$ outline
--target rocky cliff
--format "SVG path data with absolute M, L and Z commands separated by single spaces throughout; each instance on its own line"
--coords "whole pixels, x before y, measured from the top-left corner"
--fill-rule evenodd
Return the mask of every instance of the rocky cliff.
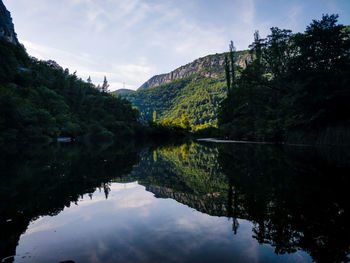
M 224 76 L 224 61 L 225 53 L 220 54 L 210 55 L 205 57 L 199 58 L 188 64 L 180 67 L 169 73 L 154 76 L 142 85 L 139 89 L 143 89 L 158 86 L 165 83 L 168 83 L 174 80 L 181 79 L 194 74 L 198 74 L 205 77 L 218 78 Z M 248 51 L 240 51 L 236 53 L 236 64 L 242 67 L 246 66 L 245 65 L 245 60 L 249 60 L 249 55 Z
M 227 216 L 227 202 L 226 198 L 221 196 L 220 193 L 209 193 L 205 195 L 200 196 L 192 195 L 192 194 L 176 192 L 169 188 L 158 186 L 145 185 L 146 191 L 152 192 L 156 198 L 169 198 L 173 199 L 194 209 L 200 212 L 215 216 Z
M 15 32 L 14 27 L 10 13 L 6 8 L 2 1 L 3 0 L 0 0 L 0 37 L 2 37 L 6 39 L 10 42 L 17 45 L 19 43 Z

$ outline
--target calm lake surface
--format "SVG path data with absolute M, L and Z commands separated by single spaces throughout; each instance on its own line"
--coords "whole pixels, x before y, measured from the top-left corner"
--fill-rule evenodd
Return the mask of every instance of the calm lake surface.
M 125 145 L 113 146 L 81 146 L 69 144 L 17 148 L 9 147 L 3 150 L 0 155 L 1 180 L 0 189 L 0 262 L 33 262 L 44 263 L 73 262 L 79 263 L 91 262 L 349 262 L 350 229 L 349 222 L 350 150 L 345 149 L 239 144 L 191 143 L 175 145 L 151 146 L 131 142 Z

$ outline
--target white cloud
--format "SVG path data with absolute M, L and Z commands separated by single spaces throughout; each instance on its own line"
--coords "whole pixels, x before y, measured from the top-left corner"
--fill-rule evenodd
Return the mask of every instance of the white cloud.
M 140 64 L 112 64 L 105 67 L 109 69 L 107 70 L 96 71 L 95 68 L 101 68 L 101 66 L 96 65 L 96 62 L 90 54 L 82 52 L 78 54 L 74 54 L 66 51 L 38 44 L 30 42 L 31 41 L 22 40 L 22 42 L 25 46 L 29 54 L 39 59 L 44 60 L 59 58 L 57 61 L 63 68 L 69 68 L 70 72 L 77 71 L 78 76 L 85 80 L 90 76 L 94 84 L 102 83 L 104 76 L 106 76 L 110 84 L 110 90 L 112 91 L 124 87 L 130 89 L 136 89 L 140 86 L 137 84 L 141 83 L 151 77 L 156 73 L 154 69 L 144 65 L 146 58 L 143 57 L 139 58 Z
M 254 24 L 255 12 L 255 7 L 254 0 L 246 0 L 242 3 L 243 5 L 240 9 L 240 16 L 245 24 L 251 26 Z
M 299 17 L 300 16 L 302 11 L 302 7 L 298 5 L 294 5 L 290 10 L 287 15 L 286 18 L 286 27 L 289 28 L 297 28 L 300 20 Z

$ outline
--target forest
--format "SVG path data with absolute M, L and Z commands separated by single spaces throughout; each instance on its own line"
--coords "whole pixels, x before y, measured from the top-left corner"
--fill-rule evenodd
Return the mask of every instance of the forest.
M 229 52 L 225 53 L 225 71 L 221 78 L 212 78 L 201 76 L 196 74 L 158 86 L 131 92 L 110 93 L 94 85 L 89 81 L 84 81 L 52 61 L 42 61 L 29 56 L 22 45 L 15 45 L 1 38 L 0 45 L 0 142 L 49 140 L 60 137 L 83 138 L 91 140 L 120 139 L 127 137 L 144 137 L 150 135 L 159 137 L 184 136 L 190 131 L 195 132 L 200 136 L 213 136 L 238 140 L 246 140 L 322 144 L 350 144 L 350 106 L 348 102 L 350 98 L 350 33 L 349 28 L 338 23 L 338 15 L 323 15 L 322 20 L 313 20 L 303 33 L 294 34 L 289 30 L 273 27 L 270 34 L 263 40 L 256 30 L 244 67 L 237 66 L 237 53 L 232 41 Z M 103 86 L 108 86 L 105 78 Z
M 141 126 L 137 121 L 139 114 L 138 110 L 133 108 L 130 102 L 99 90 L 90 82 L 79 79 L 75 73 L 70 74 L 68 69 L 64 69 L 53 61 L 41 61 L 29 56 L 22 45 L 15 45 L 0 37 L 0 142 L 13 141 L 40 141 L 54 139 L 58 137 L 68 137 L 75 138 L 84 137 L 93 140 L 101 140 L 134 136 L 143 131 Z
M 141 115 L 144 119 L 153 120 L 153 113 L 156 112 L 156 117 L 155 121 L 162 123 L 172 123 L 175 125 L 180 122 L 183 115 L 187 115 L 190 124 L 193 130 L 204 127 L 215 126 L 217 122 L 216 112 L 221 102 L 226 96 L 226 88 L 224 76 L 218 79 L 205 77 L 195 74 L 181 79 L 175 80 L 165 84 L 158 86 L 144 89 L 140 89 L 134 92 L 123 92 L 117 93 L 117 95 L 129 100 L 132 104 L 139 109 Z
M 248 140 L 321 144 L 350 144 L 350 120 L 349 116 L 350 108 L 350 33 L 349 28 L 337 23 L 339 15 L 323 15 L 322 20 L 313 20 L 303 33 L 293 34 L 290 30 L 280 29 L 276 27 L 271 28 L 271 33 L 263 40 L 257 30 L 254 35 L 254 42 L 249 46 L 252 60 L 246 63 L 246 67 L 237 71 L 235 67 L 234 46 L 231 41 L 229 54 L 226 58 L 227 97 L 222 101 L 218 114 L 218 123 L 220 136 L 233 139 Z

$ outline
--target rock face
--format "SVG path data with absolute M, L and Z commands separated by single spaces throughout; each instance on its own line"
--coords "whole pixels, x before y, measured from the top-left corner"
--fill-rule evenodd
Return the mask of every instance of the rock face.
M 218 193 L 214 193 L 198 196 L 186 193 L 176 192 L 169 188 L 158 186 L 146 185 L 146 190 L 153 193 L 156 198 L 169 198 L 173 199 L 194 209 L 200 212 L 208 214 L 214 216 L 227 216 L 227 200 Z
M 139 89 L 143 89 L 161 85 L 161 84 L 168 83 L 172 81 L 177 79 L 181 79 L 194 74 L 198 74 L 205 77 L 218 78 L 221 76 L 224 76 L 224 63 L 225 53 L 220 54 L 210 55 L 205 57 L 199 58 L 188 64 L 180 67 L 169 73 L 154 76 L 142 85 Z M 249 53 L 246 51 L 236 52 L 236 64 L 242 67 L 246 66 L 245 65 L 245 61 L 250 59 Z
M 16 45 L 19 43 L 15 32 L 14 27 L 10 13 L 6 8 L 2 1 L 3 0 L 0 0 L 0 37 L 2 37 L 6 39 L 10 42 Z

